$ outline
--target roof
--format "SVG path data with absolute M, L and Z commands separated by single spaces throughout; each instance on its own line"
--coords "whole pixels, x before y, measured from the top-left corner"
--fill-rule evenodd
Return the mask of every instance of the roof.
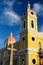
M 9 37 L 6 38 L 5 43 L 7 42 L 8 43 L 16 43 L 16 39 L 12 36 L 12 32 L 11 32 Z

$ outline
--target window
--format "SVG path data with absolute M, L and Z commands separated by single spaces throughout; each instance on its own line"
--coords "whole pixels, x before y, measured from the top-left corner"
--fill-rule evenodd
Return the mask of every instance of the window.
M 23 41 L 25 41 L 25 37 L 23 37 Z
M 30 13 L 33 15 L 33 12 Z
M 25 49 L 26 47 L 26 42 L 25 44 L 26 40 L 25 36 L 23 36 L 22 39 L 22 48 Z
M 32 19 L 31 23 L 31 27 L 34 28 L 34 23 Z
M 36 64 L 36 60 L 34 59 L 32 59 L 32 63 L 35 64 Z
M 25 16 L 25 13 L 24 14 Z
M 25 28 L 25 20 L 24 22 L 24 30 Z
M 9 44 L 10 49 L 11 48 L 11 44 Z
M 24 63 L 24 59 L 22 59 L 22 65 L 24 65 L 25 61 Z
M 35 39 L 36 38 L 32 37 L 32 41 L 35 41 Z

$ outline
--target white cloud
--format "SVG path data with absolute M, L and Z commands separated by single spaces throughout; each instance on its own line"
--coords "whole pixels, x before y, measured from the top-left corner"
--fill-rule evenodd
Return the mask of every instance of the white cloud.
M 12 25 L 20 23 L 20 17 L 17 13 L 10 11 L 6 11 L 4 12 L 5 14 L 6 19 L 7 17 L 8 22 L 6 22 L 7 24 L 12 26 Z
M 33 9 L 37 14 L 38 15 L 43 16 L 43 5 L 39 3 L 35 3 L 34 5 L 33 3 Z
M 2 15 L 0 19 L 0 23 L 2 24 L 6 24 L 12 26 L 16 24 L 20 23 L 20 17 L 14 10 L 13 12 L 13 7 L 16 1 L 17 0 L 10 0 L 12 1 L 8 0 L 4 0 L 3 3 L 7 5 L 4 9 Z M 17 2 L 17 6 L 19 3 L 21 6 L 22 2 Z M 3 16 L 4 16 L 4 17 L 3 18 Z M 4 22 L 4 20 L 5 20 L 5 21 Z
M 14 3 L 16 0 L 11 0 L 13 1 L 8 0 L 4 0 L 4 4 L 5 4 L 11 7 Z
M 37 11 L 36 12 L 37 14 L 40 10 L 40 5 L 36 3 L 33 5 L 33 10 Z
M 5 0 L 2 2 L 8 6 L 4 9 L 7 9 L 12 10 L 12 9 L 14 5 L 14 2 L 17 0 L 11 0 L 13 1 L 7 0 Z

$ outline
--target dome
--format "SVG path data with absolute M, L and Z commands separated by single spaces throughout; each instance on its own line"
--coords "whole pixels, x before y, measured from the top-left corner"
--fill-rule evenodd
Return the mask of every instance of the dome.
M 6 38 L 5 43 L 10 43 L 11 44 L 16 43 L 16 41 L 14 37 L 12 36 L 12 32 L 11 32 L 9 37 Z

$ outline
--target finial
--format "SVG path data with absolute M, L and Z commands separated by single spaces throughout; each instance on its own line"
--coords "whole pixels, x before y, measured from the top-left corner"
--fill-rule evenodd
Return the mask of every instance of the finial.
M 28 7 L 30 10 L 30 2 L 28 0 Z
M 10 32 L 10 36 L 12 37 L 12 32 Z

